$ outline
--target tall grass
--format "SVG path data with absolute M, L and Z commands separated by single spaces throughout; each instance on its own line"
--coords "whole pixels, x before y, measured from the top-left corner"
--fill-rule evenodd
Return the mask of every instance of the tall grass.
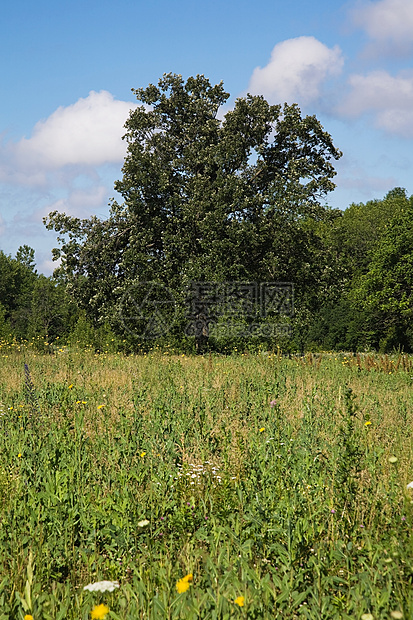
M 101 602 L 109 607 L 108 618 L 137 619 L 194 618 L 360 618 L 366 613 L 379 620 L 399 611 L 406 618 L 413 618 L 412 492 L 405 488 L 412 478 L 412 382 L 410 360 L 326 354 L 288 360 L 277 354 L 190 357 L 159 353 L 137 356 L 102 354 L 60 347 L 51 355 L 38 355 L 30 345 L 3 345 L 0 350 L 0 619 L 86 619 Z M 120 587 L 105 593 L 85 591 L 83 586 L 103 580 L 117 581 Z M 177 582 L 189 574 L 186 591 L 178 592 Z M 23 365 L 29 366 L 31 386 L 29 391 Z

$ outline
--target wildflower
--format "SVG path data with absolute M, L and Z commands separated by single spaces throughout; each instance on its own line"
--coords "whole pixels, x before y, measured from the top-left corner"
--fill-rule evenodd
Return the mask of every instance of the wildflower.
M 407 489 L 413 489 L 413 481 L 407 484 Z
M 107 591 L 112 592 L 116 589 L 114 588 L 119 588 L 119 582 L 115 581 L 107 581 L 102 581 L 89 584 L 82 589 L 92 592 L 94 591 L 103 592 Z
M 260 433 L 264 431 L 265 429 L 265 427 L 263 427 L 259 429 L 259 431 Z
M 141 459 L 142 458 L 146 455 L 146 452 L 142 452 L 140 455 Z
M 22 457 L 22 453 L 19 453 L 18 456 L 18 458 L 21 458 Z
M 398 459 L 396 458 L 398 457 L 392 456 L 389 458 L 389 462 L 393 464 L 396 463 Z
M 140 527 L 142 528 L 148 525 L 149 525 L 150 521 L 146 519 L 144 519 L 137 523 L 138 527 Z
M 176 588 L 178 592 L 179 593 L 183 593 L 187 591 L 189 589 L 190 585 L 188 582 L 184 582 L 183 580 L 178 580 L 176 584 Z
M 371 425 L 371 421 L 369 420 L 367 421 L 366 421 L 364 425 L 366 426 Z
M 24 616 L 24 620 L 33 620 L 33 616 L 31 614 L 27 614 Z
M 244 596 L 238 596 L 234 601 L 234 603 L 241 607 L 244 606 L 245 598 Z
M 336 512 L 335 509 L 331 509 L 330 513 L 331 512 L 333 514 Z
M 275 399 L 271 401 L 270 402 L 270 407 L 272 407 L 272 408 L 276 406 L 277 405 L 277 401 Z
M 102 604 L 99 605 L 94 607 L 94 608 L 91 612 L 91 618 L 97 620 L 104 620 L 109 611 L 109 609 L 106 605 Z
M 99 406 L 96 408 L 101 409 L 106 406 L 103 404 L 99 405 L 97 405 Z
M 72 389 L 73 388 L 73 384 L 70 384 L 68 387 L 68 389 Z
M 188 590 L 193 579 L 193 574 L 189 574 L 177 581 L 176 586 L 178 593 L 182 593 L 187 591 Z

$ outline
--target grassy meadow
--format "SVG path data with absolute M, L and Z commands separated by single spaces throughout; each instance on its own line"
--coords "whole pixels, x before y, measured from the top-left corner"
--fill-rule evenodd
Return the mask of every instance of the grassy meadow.
M 0 620 L 173 619 L 360 619 L 413 618 L 413 490 L 406 487 L 413 479 L 413 364 L 407 356 L 350 355 L 326 353 L 290 359 L 276 353 L 188 356 L 159 351 L 137 356 L 54 347 L 53 354 L 39 354 L 31 344 L 2 344 L 0 353 Z M 104 580 L 113 582 L 111 591 L 88 591 L 83 587 Z

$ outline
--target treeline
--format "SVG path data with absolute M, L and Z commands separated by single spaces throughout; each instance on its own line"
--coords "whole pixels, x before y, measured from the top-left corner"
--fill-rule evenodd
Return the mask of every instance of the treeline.
M 0 340 L 6 343 L 29 341 L 38 349 L 45 351 L 53 351 L 53 343 L 89 345 L 103 350 L 113 337 L 112 331 L 104 326 L 94 329 L 74 299 L 68 294 L 65 283 L 38 273 L 35 264 L 35 250 L 24 244 L 18 250 L 14 258 L 0 250 Z
M 332 273 L 337 280 L 336 294 L 332 294 L 330 299 L 315 309 L 309 330 L 307 346 L 313 346 L 336 350 L 359 351 L 370 349 L 386 352 L 397 350 L 412 352 L 413 348 L 412 310 L 413 262 L 413 196 L 408 197 L 403 188 L 394 188 L 381 200 L 370 201 L 365 204 L 353 204 L 339 215 L 331 226 L 321 226 L 319 232 L 324 248 L 330 255 Z
M 352 205 L 344 211 L 325 208 L 323 217 L 301 219 L 299 228 L 301 237 L 285 235 L 283 252 L 290 257 L 290 272 L 281 274 L 295 284 L 295 316 L 288 319 L 292 330 L 291 337 L 268 338 L 224 337 L 220 341 L 210 338 L 206 346 L 221 350 L 258 346 L 275 347 L 279 344 L 285 351 L 300 352 L 307 350 L 340 350 L 353 351 L 376 350 L 382 352 L 413 351 L 412 302 L 413 278 L 413 196 L 408 197 L 404 189 L 394 188 L 383 199 Z M 64 280 L 38 274 L 35 267 L 34 250 L 25 245 L 20 247 L 14 259 L 0 251 L 0 337 L 4 339 L 31 340 L 44 343 L 58 342 L 82 346 L 91 345 L 98 349 L 134 351 L 145 350 L 158 344 L 185 350 L 195 349 L 195 338 L 177 329 L 140 338 L 130 327 L 135 315 L 129 311 L 129 324 L 110 319 L 100 320 L 96 313 L 87 311 L 87 304 L 79 303 L 73 290 Z M 135 307 L 136 321 L 141 320 Z

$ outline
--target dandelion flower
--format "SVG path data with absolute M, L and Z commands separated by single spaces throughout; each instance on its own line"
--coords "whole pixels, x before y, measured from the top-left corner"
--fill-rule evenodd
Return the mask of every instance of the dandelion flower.
M 364 425 L 367 426 L 371 425 L 371 421 L 369 420 L 367 421 L 366 421 Z
M 68 389 L 72 389 L 73 388 L 73 384 L 70 384 L 68 387 Z
M 187 591 L 189 589 L 190 585 L 188 582 L 184 582 L 183 580 L 178 580 L 176 584 L 176 588 L 178 592 L 179 593 L 183 593 Z
M 95 620 L 104 620 L 109 611 L 109 609 L 106 605 L 102 604 L 99 605 L 94 607 L 94 608 L 91 612 L 91 618 Z
M 24 616 L 24 620 L 33 620 L 33 616 L 29 614 L 27 614 Z
M 186 575 L 186 576 L 182 578 L 182 581 L 187 582 L 192 582 L 193 580 L 193 575 L 191 574 L 190 574 Z
M 146 452 L 142 452 L 140 455 L 141 459 L 142 458 L 146 455 Z
M 184 581 L 184 579 L 182 579 L 177 581 L 176 586 L 178 593 L 182 593 L 186 592 L 189 588 L 190 587 L 190 583 L 188 581 Z
M 101 409 L 106 406 L 103 404 L 99 405 L 97 405 L 99 406 L 96 408 Z
M 244 596 L 238 596 L 234 601 L 234 603 L 241 607 L 244 606 L 245 598 Z
M 265 429 L 265 427 L 263 427 L 259 429 L 259 431 L 260 433 L 264 431 Z
M 22 456 L 22 455 L 20 452 L 18 455 L 18 458 L 21 458 Z
M 89 584 L 82 589 L 87 590 L 92 592 L 94 591 L 103 592 L 107 591 L 112 592 L 116 589 L 114 588 L 119 588 L 119 582 L 117 581 L 107 581 L 102 581 Z

